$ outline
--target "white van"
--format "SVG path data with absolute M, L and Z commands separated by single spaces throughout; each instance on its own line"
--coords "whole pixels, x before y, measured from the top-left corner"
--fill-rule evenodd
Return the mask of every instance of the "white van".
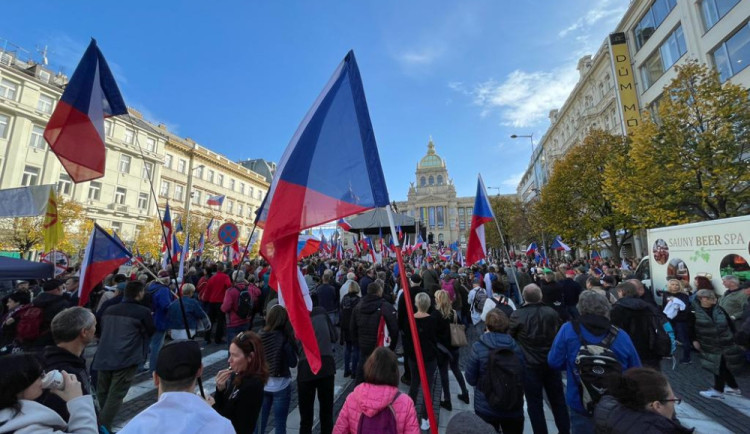
M 718 295 L 725 291 L 721 278 L 726 275 L 736 275 L 742 284 L 750 279 L 750 215 L 738 217 L 652 229 L 647 230 L 647 240 L 652 252 L 640 262 L 634 274 L 655 293 L 656 299 L 660 301 L 659 292 L 666 288 L 667 281 L 675 278 L 689 284 L 695 290 L 694 277 L 701 275 L 709 277 Z

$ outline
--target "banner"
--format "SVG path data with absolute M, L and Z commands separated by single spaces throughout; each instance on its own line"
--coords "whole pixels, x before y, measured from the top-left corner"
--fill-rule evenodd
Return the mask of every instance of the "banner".
M 625 33 L 612 33 L 610 36 L 610 54 L 612 62 L 613 71 L 617 85 L 617 96 L 620 107 L 621 120 L 624 134 L 630 134 L 640 124 L 641 120 L 640 111 L 632 66 Z

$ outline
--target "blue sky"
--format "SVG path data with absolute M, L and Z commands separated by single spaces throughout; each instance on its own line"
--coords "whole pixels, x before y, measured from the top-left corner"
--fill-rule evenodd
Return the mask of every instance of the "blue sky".
M 488 187 L 500 187 L 502 193 L 515 193 L 517 183 L 528 164 L 531 148 L 528 139 L 509 139 L 510 134 L 534 134 L 534 140 L 541 138 L 549 124 L 546 114 L 562 105 L 577 80 L 576 61 L 584 54 L 594 54 L 622 16 L 628 2 L 615 0 L 507 1 L 500 0 L 412 1 L 162 1 L 95 2 L 91 1 L 36 1 L 33 7 L 21 0 L 3 2 L 3 24 L 0 37 L 32 51 L 47 44 L 50 68 L 71 74 L 91 37 L 95 37 L 113 69 L 127 104 L 141 111 L 148 120 L 165 123 L 178 134 L 234 159 L 261 158 L 277 161 L 310 105 L 348 50 L 353 48 L 358 60 L 391 199 L 404 200 L 418 161 L 425 154 L 427 141 L 432 135 L 438 154 L 445 158 L 460 197 L 475 193 L 477 172 L 481 172 Z

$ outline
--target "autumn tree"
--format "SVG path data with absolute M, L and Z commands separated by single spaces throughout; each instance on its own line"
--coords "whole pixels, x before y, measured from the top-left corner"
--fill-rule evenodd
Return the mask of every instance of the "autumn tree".
M 568 243 L 580 247 L 585 246 L 590 239 L 600 242 L 611 251 L 616 262 L 620 263 L 620 250 L 623 244 L 632 237 L 632 231 L 635 222 L 628 214 L 620 212 L 614 207 L 610 197 L 604 191 L 607 166 L 626 149 L 623 145 L 624 138 L 606 133 L 600 130 L 592 130 L 580 145 L 574 147 L 559 161 L 555 165 L 548 183 L 543 187 L 537 211 L 542 220 L 547 237 L 547 245 L 558 234 Z
M 606 172 L 605 190 L 619 212 L 632 215 L 645 227 L 652 227 L 715 219 L 747 214 L 750 210 L 750 101 L 747 89 L 729 82 L 721 83 L 717 72 L 693 61 L 677 67 L 677 76 L 665 89 L 659 104 L 657 121 L 644 115 L 644 123 L 635 131 L 628 153 L 618 155 L 616 164 L 609 165 Z
M 498 220 L 504 235 L 507 249 L 511 250 L 516 246 L 525 244 L 529 239 L 532 233 L 528 218 L 527 209 L 518 197 L 514 195 L 497 195 L 489 198 L 494 213 Z M 490 222 L 485 225 L 485 232 L 488 247 L 501 247 L 501 242 L 495 222 Z

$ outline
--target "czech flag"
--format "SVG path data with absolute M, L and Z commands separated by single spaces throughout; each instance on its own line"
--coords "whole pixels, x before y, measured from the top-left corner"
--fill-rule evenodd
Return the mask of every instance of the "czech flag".
M 561 237 L 557 236 L 554 241 L 550 247 L 551 249 L 559 251 L 570 251 L 571 249 L 570 247 L 561 241 Z
M 351 226 L 347 220 L 343 218 L 342 218 L 338 220 L 337 225 L 337 226 L 341 228 L 345 231 L 349 232 L 350 231 L 352 227 Z
M 317 373 L 321 366 L 320 353 L 298 277 L 297 256 L 297 242 L 300 231 L 378 207 L 388 206 L 389 198 L 358 67 L 354 54 L 351 50 L 341 63 L 297 129 L 279 163 L 257 222 L 264 231 L 259 253 L 271 264 L 289 313 L 290 321 L 303 347 L 313 373 Z
M 107 63 L 93 38 L 72 76 L 46 127 L 43 135 L 51 150 L 57 157 L 73 181 L 77 183 L 103 177 L 105 170 L 105 147 L 104 118 L 128 113 L 127 108 Z
M 195 256 L 200 256 L 202 255 L 204 250 L 205 244 L 204 234 L 201 234 L 198 244 L 198 246 L 196 250 L 195 251 Z
M 182 223 L 181 216 L 180 217 L 179 216 L 175 225 L 174 232 L 176 233 L 183 232 L 184 230 Z
M 467 264 L 472 265 L 482 259 L 486 258 L 486 248 L 484 224 L 493 220 L 494 216 L 481 175 L 479 175 L 474 207 L 472 217 L 466 254 L 466 260 Z
M 172 245 L 172 238 L 173 234 L 171 218 L 171 215 L 168 202 L 165 207 L 164 215 L 162 223 L 163 231 L 162 236 L 164 240 L 164 243 L 162 247 L 162 251 L 163 253 L 167 251 L 167 249 L 171 249 Z
M 213 196 L 208 196 L 207 201 L 207 205 L 222 206 L 223 202 L 225 198 L 225 195 L 217 195 Z
M 315 238 L 314 236 L 305 234 L 301 234 L 298 239 L 297 246 L 297 258 L 300 259 L 307 257 L 319 251 L 321 246 L 321 241 Z
M 533 243 L 530 243 L 526 250 L 526 254 L 529 255 L 534 254 L 538 248 L 535 242 L 531 242 Z
M 121 265 L 127 262 L 132 258 L 132 254 L 119 242 L 98 225 L 95 225 L 85 250 L 83 261 L 81 265 L 79 287 L 78 291 L 79 301 L 79 306 L 83 306 L 88 302 L 89 296 L 94 287 L 100 283 L 106 276 Z

